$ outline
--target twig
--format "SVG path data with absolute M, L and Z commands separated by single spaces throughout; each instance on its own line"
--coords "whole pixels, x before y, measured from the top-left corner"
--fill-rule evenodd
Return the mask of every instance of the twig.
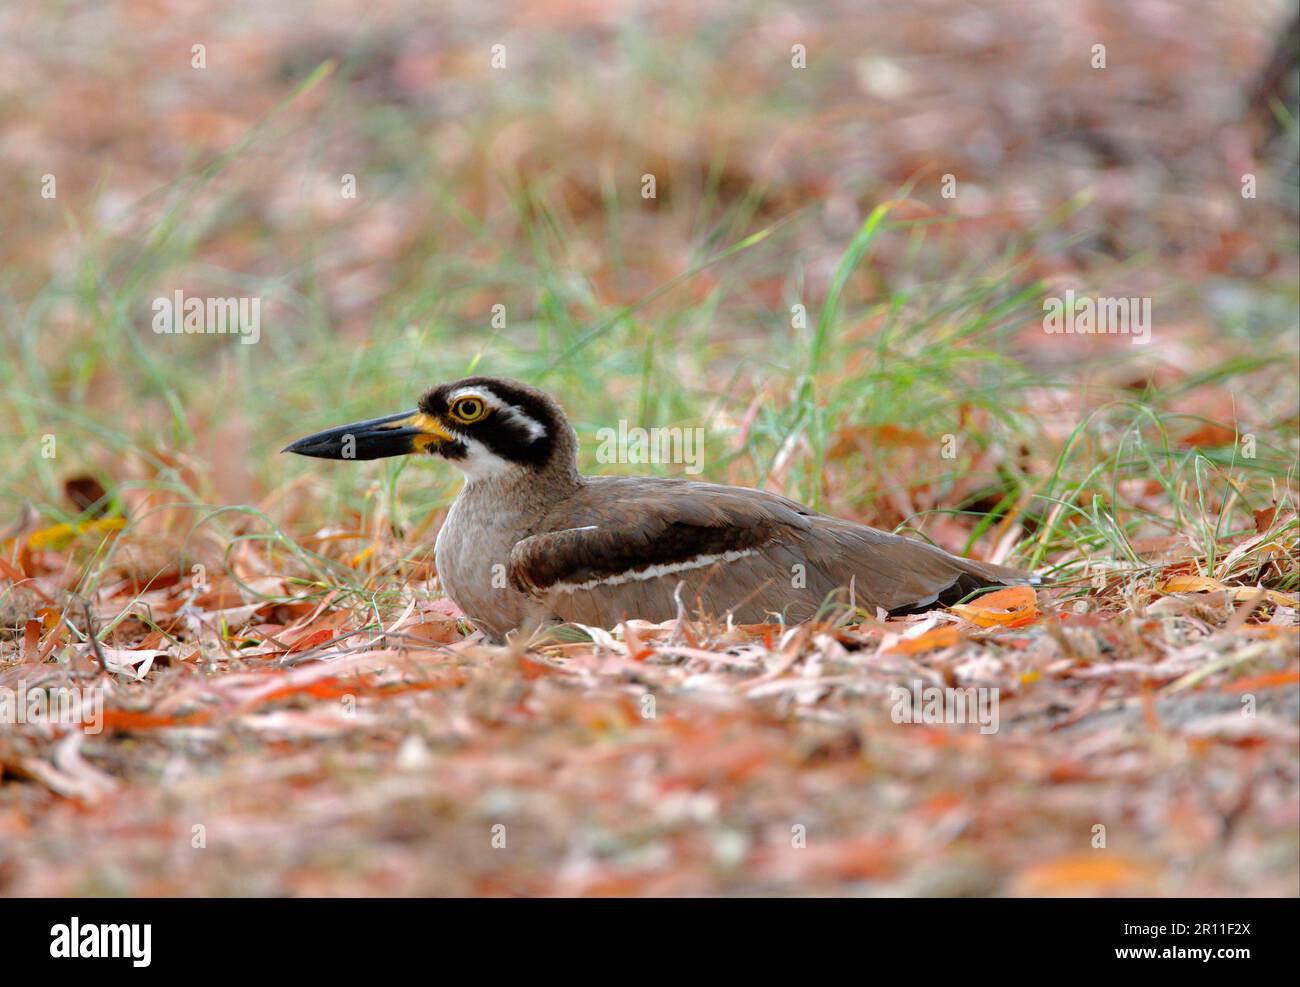
M 101 674 L 109 674 L 109 669 L 94 627 L 91 608 L 88 600 L 82 600 L 83 608 L 87 625 L 86 631 L 94 654 L 101 670 Z

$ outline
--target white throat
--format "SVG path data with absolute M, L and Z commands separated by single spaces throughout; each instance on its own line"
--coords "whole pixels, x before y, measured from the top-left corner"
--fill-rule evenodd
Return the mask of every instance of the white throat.
M 461 436 L 459 440 L 467 450 L 467 456 L 449 461 L 465 474 L 467 486 L 490 480 L 499 480 L 510 475 L 525 473 L 525 467 L 507 460 L 497 455 L 481 442 L 475 439 Z

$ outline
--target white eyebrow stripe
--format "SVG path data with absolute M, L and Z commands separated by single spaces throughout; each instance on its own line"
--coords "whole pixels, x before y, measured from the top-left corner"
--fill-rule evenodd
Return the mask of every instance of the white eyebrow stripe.
M 483 400 L 486 405 L 504 416 L 523 425 L 533 442 L 543 438 L 548 434 L 545 426 L 514 406 L 506 403 L 487 387 L 480 385 L 467 385 L 450 393 L 446 399 L 449 407 L 462 397 L 471 396 Z
M 491 407 L 498 408 L 502 406 L 500 399 L 488 388 L 470 385 L 457 389 L 449 394 L 447 400 L 449 405 L 459 398 L 466 396 L 473 396 L 482 399 Z
M 503 416 L 509 418 L 522 424 L 534 442 L 546 436 L 547 432 L 543 425 L 519 409 L 511 405 L 501 405 L 496 408 Z

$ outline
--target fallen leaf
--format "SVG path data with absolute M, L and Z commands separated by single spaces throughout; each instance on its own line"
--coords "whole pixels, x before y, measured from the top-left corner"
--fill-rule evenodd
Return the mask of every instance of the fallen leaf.
M 1024 626 L 1037 620 L 1039 615 L 1036 604 L 1036 592 L 1031 586 L 1016 586 L 996 591 L 981 597 L 968 604 L 956 604 L 949 609 L 981 627 L 1003 626 L 1011 628 Z
M 1257 587 L 1231 586 L 1211 578 L 1194 575 L 1178 575 L 1167 580 L 1158 588 L 1165 593 L 1184 593 L 1228 591 L 1236 602 L 1253 600 L 1262 595 L 1263 599 L 1280 606 L 1293 607 L 1300 607 L 1300 598 L 1287 595 L 1278 591 Z
M 1292 669 L 1287 671 L 1263 674 L 1242 678 L 1226 683 L 1221 687 L 1221 691 L 1227 693 L 1242 693 L 1260 689 L 1273 688 L 1296 684 L 1300 684 L 1300 669 Z
M 955 625 L 947 625 L 926 632 L 914 638 L 904 638 L 885 650 L 886 654 L 914 655 L 922 652 L 950 647 L 958 643 L 961 634 Z
M 1073 896 L 1122 892 L 1149 880 L 1152 875 L 1150 866 L 1136 859 L 1105 850 L 1095 850 L 1089 853 L 1066 854 L 1031 866 L 1020 875 L 1018 892 L 1032 896 L 1059 895 Z
M 70 524 L 60 524 L 41 529 L 29 536 L 27 543 L 29 548 L 38 550 L 49 549 L 57 550 L 65 547 L 79 537 L 86 534 L 101 534 L 106 536 L 122 530 L 126 524 L 125 518 L 103 518 L 74 525 Z
M 308 631 L 294 638 L 288 652 L 292 654 L 312 649 L 333 639 L 335 633 L 333 629 L 328 627 Z

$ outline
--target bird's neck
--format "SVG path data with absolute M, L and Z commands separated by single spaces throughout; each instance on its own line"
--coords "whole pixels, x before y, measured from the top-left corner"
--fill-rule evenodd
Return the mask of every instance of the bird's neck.
M 550 507 L 575 493 L 582 485 L 583 479 L 573 464 L 569 464 L 567 469 L 552 464 L 541 470 L 518 466 L 491 473 L 466 473 L 464 485 L 457 498 L 470 506 L 502 516 L 509 514 L 528 517 L 544 514 Z

